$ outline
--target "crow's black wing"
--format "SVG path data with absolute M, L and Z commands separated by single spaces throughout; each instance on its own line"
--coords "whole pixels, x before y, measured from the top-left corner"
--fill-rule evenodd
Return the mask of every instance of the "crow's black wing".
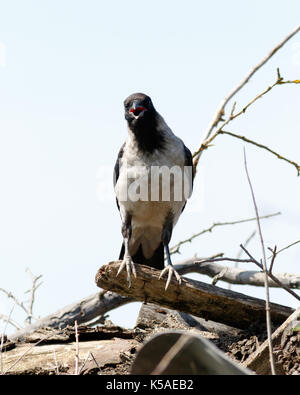
M 123 156 L 125 144 L 125 142 L 120 149 L 118 155 L 114 168 L 113 179 L 113 186 L 115 187 L 116 184 L 118 180 L 120 171 L 120 160 Z M 118 204 L 118 200 L 116 197 L 116 203 L 119 210 L 120 210 L 119 203 Z
M 192 170 L 192 185 L 193 187 L 194 175 L 194 171 L 192 155 L 190 150 L 184 145 L 185 155 L 185 166 L 191 166 Z
M 191 172 L 192 179 L 191 181 L 192 183 L 191 187 L 191 191 L 192 193 L 194 179 L 194 175 L 195 175 L 194 171 L 192 155 L 190 150 L 184 145 L 185 157 L 185 166 L 191 167 L 192 174 Z M 186 201 L 182 209 L 182 211 L 183 211 L 186 205 Z

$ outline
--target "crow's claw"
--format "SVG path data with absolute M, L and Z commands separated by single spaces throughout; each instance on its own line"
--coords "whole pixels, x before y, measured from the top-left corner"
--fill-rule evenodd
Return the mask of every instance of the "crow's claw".
M 126 267 L 127 275 L 128 287 L 130 288 L 132 284 L 131 281 L 131 274 L 132 272 L 134 276 L 136 279 L 136 272 L 135 265 L 130 256 L 125 256 L 120 266 L 116 276 L 118 276 L 121 271 Z
M 165 288 L 166 291 L 171 281 L 172 276 L 174 275 L 176 278 L 180 286 L 181 282 L 181 277 L 173 267 L 172 265 L 167 265 L 161 272 L 159 278 L 160 280 L 164 275 L 164 274 L 168 273 L 168 277 Z

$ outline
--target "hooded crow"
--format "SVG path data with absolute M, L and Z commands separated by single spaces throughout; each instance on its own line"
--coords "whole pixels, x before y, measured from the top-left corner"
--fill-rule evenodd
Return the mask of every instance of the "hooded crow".
M 119 258 L 122 262 L 117 275 L 126 267 L 129 286 L 131 286 L 131 273 L 136 277 L 135 263 L 143 264 L 162 270 L 160 276 L 168 275 L 165 289 L 167 289 L 173 275 L 181 284 L 181 278 L 173 267 L 170 256 L 169 245 L 173 229 L 179 218 L 185 206 L 187 198 L 191 195 L 193 184 L 193 167 L 191 151 L 184 145 L 181 139 L 175 136 L 162 117 L 155 109 L 150 97 L 141 93 L 135 93 L 125 99 L 124 104 L 129 136 L 121 148 L 114 169 L 114 182 L 117 204 L 121 217 L 123 242 Z M 166 257 L 167 264 L 164 269 L 164 257 Z

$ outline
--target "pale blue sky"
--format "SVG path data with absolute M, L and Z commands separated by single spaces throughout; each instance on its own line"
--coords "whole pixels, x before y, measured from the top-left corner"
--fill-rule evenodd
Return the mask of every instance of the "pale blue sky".
M 22 300 L 29 283 L 26 267 L 36 274 L 42 274 L 44 282 L 37 294 L 36 315 L 44 316 L 68 304 L 97 291 L 94 281 L 95 272 L 102 264 L 117 258 L 121 244 L 120 221 L 109 176 L 102 196 L 104 175 L 110 174 L 118 151 L 127 134 L 122 105 L 124 98 L 137 90 L 150 95 L 156 107 L 176 134 L 182 138 L 192 151 L 197 149 L 204 132 L 221 100 L 270 49 L 299 23 L 300 4 L 297 0 L 277 1 L 196 1 L 154 0 L 150 2 L 100 1 L 12 0 L 0 2 L 0 149 L 0 261 L 1 269 L 0 286 L 13 292 Z M 234 220 L 253 216 L 253 209 L 243 166 L 243 144 L 226 136 L 220 136 L 202 158 L 193 198 L 174 231 L 172 245 L 217 221 Z M 263 222 L 264 237 L 268 246 L 283 246 L 300 239 L 299 180 L 293 167 L 254 147 L 246 146 L 249 168 L 261 214 L 282 211 L 281 217 Z M 299 148 L 300 144 L 299 121 L 300 87 L 284 85 L 276 88 L 252 107 L 243 117 L 232 123 L 228 129 L 268 145 L 294 161 L 300 162 Z M 286 79 L 300 79 L 300 34 L 292 40 L 262 69 L 236 98 L 238 109 L 276 80 L 276 66 Z M 255 223 L 217 230 L 182 248 L 182 257 L 174 257 L 174 261 L 197 254 L 204 256 L 219 252 L 235 256 L 240 245 L 255 228 Z M 280 272 L 299 272 L 300 244 L 279 256 L 274 270 Z M 136 318 L 137 305 L 128 305 L 110 314 L 112 320 L 125 326 L 133 326 Z M 296 307 L 297 302 L 283 291 L 271 290 L 272 301 Z M 232 287 L 238 291 L 264 297 L 264 290 L 256 288 Z M 0 294 L 0 312 L 9 313 L 11 304 Z M 259 257 L 259 244 L 256 238 L 249 247 Z M 15 308 L 14 319 L 21 321 L 23 316 Z

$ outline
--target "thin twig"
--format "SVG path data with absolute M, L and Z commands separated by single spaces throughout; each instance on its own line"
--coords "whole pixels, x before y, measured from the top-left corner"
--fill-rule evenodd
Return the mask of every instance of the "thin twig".
M 224 267 L 218 274 L 213 277 L 212 281 L 212 285 L 216 285 L 219 280 L 224 278 L 224 277 L 226 274 L 229 268 L 228 267 Z
M 213 258 L 198 260 L 193 263 L 198 264 L 217 262 L 226 261 L 232 262 L 249 263 L 253 263 L 254 259 L 250 258 L 251 259 L 241 259 L 225 257 L 222 257 L 218 258 Z
M 27 320 L 30 325 L 31 323 L 32 318 L 37 319 L 37 318 L 33 316 L 32 312 L 33 310 L 33 306 L 35 298 L 35 293 L 37 289 L 41 284 L 36 284 L 38 280 L 42 277 L 42 275 L 36 276 L 35 277 L 27 267 L 26 271 L 31 275 L 32 281 L 32 285 L 31 289 L 25 292 L 26 293 L 30 292 L 30 299 L 28 308 L 26 307 L 24 303 L 19 301 L 17 297 L 11 292 L 7 291 L 6 289 L 0 288 L 0 291 L 6 294 L 8 298 L 11 298 L 15 303 L 17 305 L 26 313 L 26 322 Z M 18 325 L 18 329 L 22 328 L 20 327 L 22 326 Z
M 249 236 L 245 242 L 245 246 L 247 246 L 256 234 L 256 230 L 253 232 L 252 232 L 250 236 Z M 240 249 L 236 257 L 238 258 L 236 259 L 240 259 L 242 255 L 243 250 L 241 249 Z M 237 269 L 239 265 L 238 262 L 237 263 L 236 261 L 234 265 L 235 269 Z M 227 289 L 231 289 L 231 285 L 229 282 L 228 285 Z
M 187 336 L 181 335 L 176 342 L 168 351 L 162 358 L 158 364 L 155 368 L 151 373 L 151 375 L 158 375 L 163 373 L 167 368 L 171 362 L 180 351 L 182 349 L 192 340 L 191 338 Z
M 76 345 L 75 362 L 75 375 L 78 375 L 79 373 L 78 368 L 79 370 L 79 341 L 78 328 L 77 321 L 75 321 L 75 333 Z
M 268 277 L 268 273 L 266 257 L 265 249 L 262 232 L 259 217 L 258 209 L 255 197 L 253 188 L 249 174 L 247 166 L 247 162 L 245 148 L 244 149 L 244 163 L 246 174 L 250 189 L 254 207 L 256 216 L 257 222 L 258 231 L 261 245 L 262 253 L 263 268 L 265 275 L 265 285 L 266 307 L 266 319 L 268 339 L 269 349 L 269 355 L 272 375 L 276 374 L 272 340 L 271 319 L 270 309 L 269 292 Z
M 251 234 L 246 240 L 244 244 L 246 245 L 244 246 L 247 246 L 255 235 L 256 235 L 256 230 L 254 230 Z M 243 250 L 241 249 L 240 249 L 236 257 L 238 259 L 240 259 L 242 255 Z M 238 262 L 235 262 L 234 268 L 238 268 Z M 228 283 L 228 288 L 230 291 L 231 287 L 231 283 Z
M 14 295 L 10 292 L 2 288 L 0 288 L 0 291 L 6 294 L 8 298 L 11 298 L 15 303 L 17 305 L 23 309 L 26 313 L 28 316 L 28 310 L 24 304 L 24 303 L 19 301 L 15 295 Z
M 193 153 L 193 157 L 197 157 L 200 152 L 207 148 L 212 141 L 216 138 L 218 134 L 220 134 L 221 130 L 232 121 L 238 117 L 244 114 L 249 107 L 253 104 L 260 98 L 273 89 L 282 79 L 282 77 L 278 77 L 275 83 L 274 83 L 259 94 L 257 95 L 246 105 L 238 112 L 235 115 L 233 112 L 235 108 L 235 104 L 233 107 L 231 111 L 231 113 L 228 119 L 224 121 L 220 127 L 215 131 L 213 135 L 211 135 L 205 140 L 201 143 L 201 145 L 197 151 Z
M 244 243 L 245 248 L 246 247 L 254 237 L 256 234 L 256 230 L 254 230 L 251 234 L 246 240 Z M 244 250 L 240 249 L 237 255 L 238 260 L 241 256 L 243 251 Z M 236 263 L 235 267 L 236 267 L 239 265 Z
M 275 259 L 277 255 L 277 248 L 276 244 L 273 250 L 270 248 L 269 247 L 269 251 L 270 249 L 273 255 L 272 258 L 268 272 L 271 273 L 272 273 L 272 271 Z
M 23 329 L 22 326 L 15 321 L 9 316 L 3 315 L 5 314 L 0 314 L 0 319 L 1 319 L 11 325 L 18 330 Z
M 37 284 L 37 282 L 42 276 L 43 275 L 36 276 L 31 272 L 29 268 L 26 268 L 26 271 L 30 274 L 32 282 L 32 285 L 30 290 L 26 292 L 30 292 L 30 298 L 28 310 L 28 315 L 27 320 L 30 325 L 33 317 L 33 307 L 35 299 L 35 293 L 38 288 L 42 283 Z
M 240 246 L 247 255 L 248 255 L 249 259 L 241 259 L 224 257 L 222 258 L 211 258 L 207 259 L 197 260 L 193 263 L 197 264 L 212 263 L 214 262 L 227 261 L 228 261 L 244 263 L 253 263 L 258 266 L 261 270 L 262 271 L 264 271 L 263 265 L 254 258 L 245 247 L 241 244 Z M 300 296 L 299 296 L 293 291 L 282 283 L 277 277 L 268 271 L 267 270 L 267 274 L 276 284 L 277 282 L 278 286 L 284 289 L 297 299 L 299 302 L 300 300 Z
M 299 302 L 300 300 L 300 296 L 299 296 L 293 291 L 287 287 L 280 281 L 279 282 L 278 278 L 268 271 L 267 272 L 268 276 L 282 288 L 284 289 L 297 299 Z M 253 260 L 251 261 L 255 264 L 263 271 L 264 270 L 263 265 L 256 260 L 242 244 L 240 246 L 249 257 L 249 258 Z M 278 256 L 278 253 L 277 254 Z
M 98 369 L 101 370 L 100 366 L 99 365 L 92 352 L 90 352 L 91 355 Z
M 56 374 L 59 375 L 59 367 L 56 354 L 56 352 L 54 349 L 54 358 L 55 366 Z
M 85 359 L 80 368 L 78 375 L 80 375 L 84 368 L 87 362 L 89 357 L 91 354 L 91 352 L 89 351 Z
M 233 114 L 234 108 L 232 109 L 230 117 L 225 121 L 222 124 L 211 136 L 202 142 L 198 150 L 194 152 L 193 156 L 195 159 L 194 164 L 194 168 L 197 164 L 199 159 L 199 154 L 210 146 L 212 142 L 218 135 L 225 134 L 242 140 L 248 143 L 255 145 L 260 148 L 267 150 L 278 158 L 285 161 L 290 164 L 296 167 L 298 177 L 300 174 L 300 166 L 295 162 L 286 158 L 264 145 L 258 143 L 243 136 L 224 130 L 224 127 L 233 120 L 246 112 L 246 110 L 260 98 L 273 89 L 275 86 L 285 84 L 298 84 L 300 80 L 288 81 L 284 81 L 280 74 L 279 68 L 277 70 L 277 79 L 275 83 L 274 83 L 254 98 L 238 112 L 235 114 Z
M 184 240 L 178 243 L 170 248 L 170 252 L 171 254 L 180 253 L 180 247 L 184 244 L 190 242 L 194 239 L 208 232 L 212 232 L 212 230 L 216 227 L 230 225 L 234 225 L 249 222 L 257 220 L 254 216 L 253 218 L 251 218 L 239 220 L 228 222 L 219 222 L 213 223 L 210 227 L 203 230 Z M 261 216 L 260 219 L 265 219 L 273 217 L 282 214 L 279 212 L 276 213 L 263 216 Z
M 282 252 L 299 243 L 300 243 L 300 240 L 298 240 L 294 242 L 285 247 L 284 247 L 275 253 L 277 254 L 277 255 Z M 269 258 L 268 256 L 268 259 L 272 258 L 273 255 L 272 254 Z
M 2 376 L 3 372 L 3 359 L 2 350 L 3 352 L 4 339 L 8 324 L 11 318 L 13 310 L 14 310 L 15 304 L 14 304 L 10 311 L 10 312 L 6 320 L 5 324 L 1 337 L 0 357 L 0 373 Z
M 300 174 L 300 165 L 297 163 L 287 158 L 276 152 L 267 146 L 260 143 L 254 141 L 246 137 L 232 132 L 221 130 L 217 133 L 219 134 L 223 134 L 228 135 L 241 140 L 245 142 L 256 146 L 265 150 L 266 150 L 274 155 L 279 159 L 284 161 L 292 165 L 296 168 L 298 177 Z
M 36 346 L 42 342 L 46 340 L 50 337 L 54 335 L 52 333 L 44 337 L 37 342 L 35 343 L 26 350 L 13 364 L 9 366 L 3 374 L 5 375 L 6 374 L 16 366 L 16 364 L 20 362 L 23 358 L 26 355 Z

